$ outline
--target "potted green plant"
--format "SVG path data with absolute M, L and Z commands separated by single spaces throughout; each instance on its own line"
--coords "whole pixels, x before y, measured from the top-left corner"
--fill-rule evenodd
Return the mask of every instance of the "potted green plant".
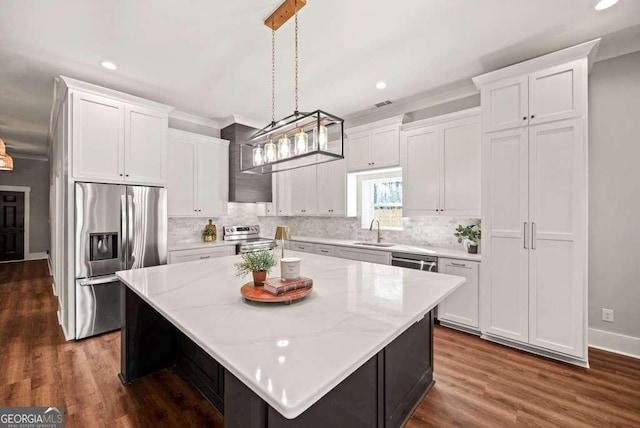
M 261 250 L 261 251 L 241 253 L 242 261 L 235 264 L 238 277 L 243 277 L 252 272 L 254 282 L 254 286 L 262 286 L 266 279 L 267 275 L 276 264 L 276 259 L 272 251 L 268 250 Z
M 481 238 L 481 228 L 480 224 L 473 224 L 465 226 L 460 225 L 459 224 L 454 233 L 454 235 L 457 239 L 459 243 L 464 243 L 467 249 L 470 254 L 478 254 L 478 245 Z
M 203 238 L 205 242 L 212 242 L 214 241 L 216 237 L 216 233 L 215 229 L 205 228 L 202 233 Z

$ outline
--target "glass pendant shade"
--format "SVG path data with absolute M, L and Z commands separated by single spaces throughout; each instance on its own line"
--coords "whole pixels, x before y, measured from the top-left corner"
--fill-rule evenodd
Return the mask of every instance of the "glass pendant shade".
M 265 155 L 265 159 L 267 163 L 271 163 L 276 161 L 277 159 L 277 155 L 276 146 L 271 139 L 270 141 L 266 143 L 264 147 Z
M 328 147 L 328 128 L 321 123 L 319 127 L 315 130 L 314 135 L 314 147 L 319 147 L 319 150 L 326 151 Z
M 294 140 L 294 145 L 295 155 L 299 155 L 307 153 L 308 149 L 308 136 L 301 127 L 295 135 Z
M 6 147 L 4 142 L 1 138 L 0 141 L 0 170 L 11 171 L 13 170 L 13 161 L 12 157 L 7 154 L 6 153 Z
M 262 147 L 258 145 L 258 146 L 254 147 L 253 150 L 253 165 L 255 166 L 259 166 L 264 164 L 264 151 Z
M 291 142 L 286 133 L 278 140 L 278 159 L 280 160 L 288 158 L 291 154 Z

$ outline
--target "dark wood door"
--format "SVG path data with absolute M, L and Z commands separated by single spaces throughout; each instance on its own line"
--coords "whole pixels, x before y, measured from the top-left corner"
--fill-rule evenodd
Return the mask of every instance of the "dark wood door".
M 15 260 L 19 260 L 24 259 L 24 193 L 20 192 L 16 192 L 0 191 L 0 261 Z

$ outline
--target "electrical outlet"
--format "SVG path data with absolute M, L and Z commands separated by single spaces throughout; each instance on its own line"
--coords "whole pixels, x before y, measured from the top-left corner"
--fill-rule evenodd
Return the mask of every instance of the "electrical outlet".
M 610 322 L 613 323 L 614 321 L 614 310 L 610 309 L 607 309 L 603 308 L 602 311 L 602 320 L 606 322 Z

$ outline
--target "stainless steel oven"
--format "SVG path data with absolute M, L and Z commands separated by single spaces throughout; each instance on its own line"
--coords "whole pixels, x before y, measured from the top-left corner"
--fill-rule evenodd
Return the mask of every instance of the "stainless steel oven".
M 424 255 L 405 253 L 393 252 L 392 254 L 391 265 L 396 266 L 432 272 L 438 272 L 438 258 L 435 256 Z

